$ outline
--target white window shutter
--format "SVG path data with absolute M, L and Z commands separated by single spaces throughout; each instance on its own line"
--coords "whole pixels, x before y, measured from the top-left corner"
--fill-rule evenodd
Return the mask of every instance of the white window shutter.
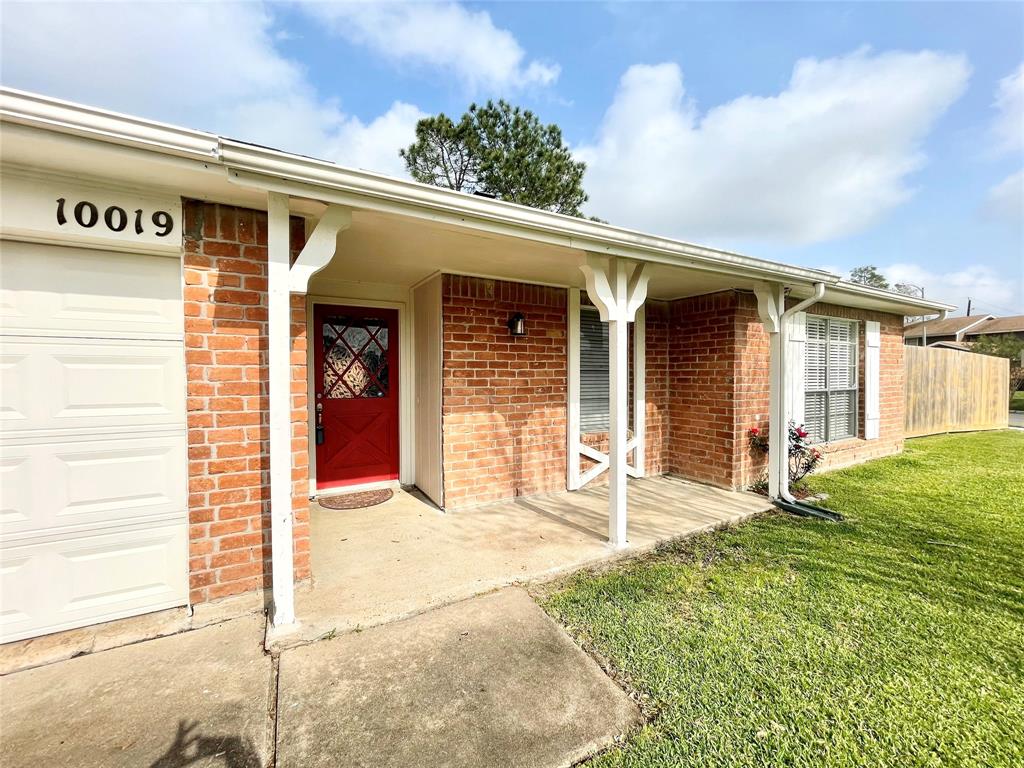
M 787 401 L 787 409 L 790 418 L 795 424 L 800 425 L 804 423 L 805 415 L 805 404 L 804 400 L 805 384 L 806 313 L 798 312 L 789 319 L 788 325 L 787 353 L 786 357 L 788 370 L 786 374 L 787 389 L 786 393 Z
M 875 321 L 867 321 L 865 336 L 865 368 L 864 375 L 865 397 L 865 439 L 878 439 L 880 428 L 880 323 Z

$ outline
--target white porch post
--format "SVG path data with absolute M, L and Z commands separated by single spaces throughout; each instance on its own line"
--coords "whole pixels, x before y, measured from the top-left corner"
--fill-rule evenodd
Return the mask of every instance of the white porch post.
M 580 267 L 586 279 L 588 296 L 598 309 L 602 320 L 608 323 L 610 388 L 609 398 L 609 543 L 616 548 L 624 548 L 627 542 L 627 497 L 628 379 L 628 323 L 635 319 L 636 312 L 646 298 L 648 277 L 643 263 L 636 264 L 617 257 L 605 258 L 588 253 Z
M 270 192 L 268 198 L 268 375 L 269 397 L 271 539 L 273 614 L 273 625 L 286 625 L 294 622 L 293 515 L 291 490 L 290 345 L 290 297 L 289 278 L 290 266 L 289 201 L 286 195 Z
M 787 332 L 784 311 L 784 298 L 782 298 L 778 331 L 772 335 L 770 346 L 770 382 L 769 447 L 769 494 L 772 499 L 788 496 L 789 490 L 789 417 L 787 413 L 786 380 L 788 375 L 786 354 L 787 348 Z
M 285 194 L 268 192 L 268 361 L 270 492 L 273 624 L 279 626 L 295 623 L 293 549 L 291 375 L 291 293 L 305 293 L 311 276 L 324 267 L 335 254 L 337 233 L 351 225 L 351 212 L 338 206 L 328 207 L 293 265 L 290 250 L 289 198 Z
M 628 341 L 628 321 L 622 317 L 608 320 L 609 342 L 609 379 L 610 383 L 609 402 L 609 495 L 610 499 L 609 530 L 609 542 L 616 548 L 625 547 L 627 539 L 627 465 L 626 447 L 628 436 L 628 359 L 627 355 Z M 614 281 L 624 286 L 625 279 Z

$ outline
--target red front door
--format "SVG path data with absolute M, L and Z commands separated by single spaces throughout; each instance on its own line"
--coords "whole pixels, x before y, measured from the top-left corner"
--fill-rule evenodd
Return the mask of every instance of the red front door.
M 316 448 L 316 477 L 318 490 L 369 482 L 397 479 L 399 472 L 398 310 L 317 304 L 314 311 L 315 377 L 315 421 L 322 429 Z

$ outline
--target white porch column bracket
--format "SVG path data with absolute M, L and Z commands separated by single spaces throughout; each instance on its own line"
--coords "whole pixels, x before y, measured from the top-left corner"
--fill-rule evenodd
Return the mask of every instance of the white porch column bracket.
M 604 257 L 587 252 L 580 265 L 586 281 L 588 296 L 597 308 L 603 321 L 608 323 L 609 343 L 609 543 L 616 548 L 624 548 L 627 543 L 627 510 L 628 398 L 628 323 L 634 321 L 637 311 L 646 300 L 648 279 L 645 264 L 632 262 L 618 257 Z
M 350 209 L 337 205 L 330 205 L 317 224 L 295 262 L 291 267 L 289 288 L 292 293 L 306 293 L 310 278 L 326 266 L 335 255 L 338 233 L 350 227 L 352 219 Z
M 758 314 L 766 332 L 770 334 L 779 332 L 780 305 L 777 295 L 777 289 L 782 288 L 777 284 L 759 283 L 754 286 L 754 292 L 757 299 Z
M 588 298 L 598 310 L 602 321 L 609 322 L 616 310 L 616 303 L 609 277 L 610 260 L 588 253 L 580 265 L 580 268 L 584 275 Z
M 637 311 L 646 301 L 649 276 L 646 262 L 637 263 L 617 257 L 605 257 L 588 252 L 579 266 L 585 278 L 588 297 L 598 310 L 602 321 L 607 322 L 620 319 L 629 322 L 634 322 Z M 626 275 L 631 265 L 632 272 Z
M 643 306 L 646 299 L 650 275 L 645 262 L 640 262 L 634 269 L 627 286 L 627 292 L 626 319 L 630 322 L 634 322 L 639 308 Z

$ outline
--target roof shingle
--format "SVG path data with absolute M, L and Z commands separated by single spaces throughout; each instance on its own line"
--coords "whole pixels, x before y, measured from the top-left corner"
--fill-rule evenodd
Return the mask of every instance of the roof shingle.
M 953 317 L 940 320 L 936 319 L 915 323 L 905 327 L 905 337 L 910 338 L 922 337 L 926 325 L 928 336 L 938 336 L 955 335 L 965 328 L 975 324 L 993 320 L 993 315 L 975 315 L 964 317 Z
M 971 329 L 967 332 L 966 336 L 976 336 L 992 334 L 1024 332 L 1024 315 L 1014 315 L 1016 316 L 997 317 Z

